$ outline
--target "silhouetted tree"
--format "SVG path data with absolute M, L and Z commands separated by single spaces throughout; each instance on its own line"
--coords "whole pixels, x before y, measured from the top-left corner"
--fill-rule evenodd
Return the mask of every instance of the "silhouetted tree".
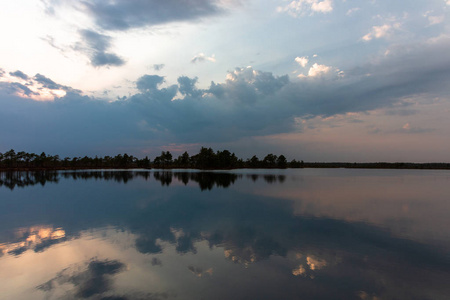
M 251 168 L 256 168 L 260 167 L 261 163 L 259 159 L 255 154 L 254 156 L 251 157 L 253 158 L 248 159 L 247 162 L 247 166 Z
M 269 154 L 264 158 L 262 163 L 263 167 L 268 168 L 272 168 L 276 167 L 277 156 L 273 154 Z
M 200 169 L 211 168 L 211 166 L 214 166 L 215 162 L 215 157 L 216 159 L 214 152 L 212 148 L 208 148 L 202 147 L 200 151 L 200 153 L 195 156 L 195 167 Z
M 287 160 L 285 156 L 284 155 L 280 155 L 277 159 L 277 167 L 280 168 L 286 168 L 287 166 Z

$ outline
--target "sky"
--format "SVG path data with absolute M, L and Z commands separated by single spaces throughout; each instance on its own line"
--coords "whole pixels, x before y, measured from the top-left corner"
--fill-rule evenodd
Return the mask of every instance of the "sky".
M 245 159 L 255 155 L 261 158 L 270 153 L 304 161 L 395 162 L 450 162 L 450 0 L 404 0 L 392 1 L 370 0 L 164 0 L 22 0 L 0 2 L 0 153 L 10 150 L 54 154 L 63 157 L 127 154 L 153 158 L 163 151 L 170 151 L 176 156 L 185 151 L 195 155 L 203 145 L 220 151 L 226 149 Z

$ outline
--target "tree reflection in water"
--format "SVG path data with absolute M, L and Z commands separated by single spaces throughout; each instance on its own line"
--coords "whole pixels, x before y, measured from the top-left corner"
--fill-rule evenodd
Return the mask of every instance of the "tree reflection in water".
M 225 173 L 215 172 L 183 172 L 161 171 L 110 171 L 102 170 L 100 171 L 23 171 L 0 172 L 0 188 L 5 187 L 11 190 L 17 187 L 22 188 L 39 184 L 43 186 L 47 183 L 57 183 L 61 178 L 77 180 L 86 180 L 90 179 L 103 180 L 112 180 L 119 183 L 125 183 L 136 178 L 142 178 L 148 181 L 153 173 L 153 179 L 160 182 L 162 186 L 170 186 L 174 178 L 186 185 L 191 181 L 197 183 L 201 190 L 210 190 L 215 187 L 219 187 L 226 188 L 235 183 L 235 181 L 242 178 L 242 174 Z M 246 175 L 254 181 L 261 177 L 268 183 L 278 182 L 282 183 L 285 179 L 285 175 L 265 175 L 251 174 L 253 175 Z

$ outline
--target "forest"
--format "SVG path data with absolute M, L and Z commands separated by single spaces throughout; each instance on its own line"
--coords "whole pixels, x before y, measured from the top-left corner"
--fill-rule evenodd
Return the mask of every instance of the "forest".
M 372 168 L 383 169 L 450 169 L 450 163 L 421 163 L 399 162 L 392 163 L 384 162 L 353 163 L 349 162 L 307 162 L 295 160 L 288 161 L 284 155 L 277 155 L 270 153 L 261 159 L 254 155 L 250 158 L 244 160 L 227 150 L 219 151 L 215 151 L 211 148 L 201 147 L 200 152 L 192 156 L 185 152 L 176 158 L 168 151 L 163 151 L 152 160 L 147 156 L 143 158 L 138 158 L 132 155 L 124 154 L 119 154 L 115 156 L 93 157 L 68 157 L 62 158 L 58 155 L 49 155 L 44 152 L 40 154 L 30 153 L 23 151 L 17 152 L 12 149 L 4 153 L 0 153 L 0 171 L 17 170 L 66 170 L 89 169 L 134 169 L 138 168 L 147 169 L 202 169 L 200 170 L 252 168 L 256 169 L 261 168 L 269 169 L 274 168 L 364 168 L 368 169 Z
M 125 169 L 140 168 L 149 169 L 153 168 L 160 169 L 171 169 L 175 168 L 188 169 L 224 169 L 247 168 L 276 168 L 301 167 L 302 162 L 298 162 L 294 159 L 289 163 L 284 155 L 280 155 L 268 154 L 261 160 L 256 156 L 246 160 L 239 158 L 233 153 L 227 150 L 219 151 L 215 152 L 212 148 L 208 148 L 202 147 L 198 153 L 191 156 L 186 152 L 174 158 L 170 151 L 164 151 L 152 160 L 147 156 L 143 158 L 138 158 L 132 155 L 124 154 L 119 154 L 115 156 L 93 157 L 66 157 L 62 159 L 59 155 L 49 155 L 44 152 L 40 154 L 30 153 L 23 151 L 17 152 L 12 149 L 4 153 L 0 153 L 0 170 L 52 170 L 91 169 Z

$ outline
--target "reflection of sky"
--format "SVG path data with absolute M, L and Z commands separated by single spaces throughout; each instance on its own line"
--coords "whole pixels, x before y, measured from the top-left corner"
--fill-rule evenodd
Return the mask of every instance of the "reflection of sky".
M 446 242 L 446 247 L 450 247 L 450 220 L 447 216 L 450 211 L 450 203 L 447 198 L 450 193 L 450 178 L 447 171 L 421 170 L 406 171 L 402 170 L 350 170 L 346 169 L 328 170 L 303 170 L 296 172 L 296 180 L 286 180 L 282 185 L 270 186 L 262 184 L 251 187 L 252 193 L 292 200 L 295 214 L 300 215 L 331 218 L 353 222 L 362 222 L 374 224 L 388 229 L 403 237 L 431 241 L 438 243 Z
M 330 207 L 324 206 L 321 214 L 321 201 L 309 211 L 298 211 L 299 200 L 308 208 L 307 195 L 322 194 L 321 188 L 328 187 L 339 202 L 345 201 L 346 195 L 357 197 L 364 203 L 372 201 L 390 209 L 389 200 L 367 200 L 363 195 L 372 195 L 374 199 L 396 194 L 392 192 L 375 192 L 394 178 L 378 175 L 379 170 L 357 177 L 347 170 L 327 171 L 332 175 L 325 177 L 317 170 L 286 170 L 286 178 L 269 183 L 262 177 L 254 178 L 242 176 L 227 188 L 199 189 L 198 185 L 175 184 L 179 180 L 175 177 L 169 187 L 152 177 L 137 177 L 124 184 L 109 180 L 81 180 L 61 179 L 59 183 L 12 190 L 0 189 L 0 241 L 2 253 L 0 259 L 0 287 L 7 299 L 196 299 L 201 296 L 207 299 L 272 299 L 276 298 L 333 299 L 338 295 L 343 299 L 432 299 L 447 299 L 449 294 L 450 262 L 444 248 L 418 243 L 410 233 L 405 240 L 391 234 L 389 229 L 396 228 L 395 221 L 403 222 L 402 216 L 388 212 L 390 222 L 367 218 L 362 205 L 354 198 L 332 216 Z M 414 198 L 413 189 L 430 191 L 445 182 L 444 177 L 432 172 L 432 176 L 401 176 L 394 182 L 410 192 L 400 192 L 391 201 L 412 205 L 422 194 Z M 439 220 L 440 213 L 432 210 L 446 209 L 437 197 L 424 212 Z M 445 235 L 438 235 L 440 244 L 448 244 Z M 352 219 L 343 214 L 346 210 L 359 217 Z M 290 195 L 299 194 L 293 203 L 283 191 Z M 29 248 L 13 253 L 24 244 Z M 347 190 L 353 185 L 357 191 L 352 193 Z M 372 192 L 359 192 L 363 187 Z M 318 199 L 311 196 L 311 203 Z M 46 247 L 38 247 L 46 241 Z
M 52 227 L 42 226 L 36 226 L 29 228 L 20 228 L 13 232 L 14 241 L 9 243 L 0 244 L 0 251 L 5 254 L 19 255 L 28 250 L 32 249 L 36 252 L 42 251 L 46 248 L 54 244 L 64 241 L 65 236 L 65 232 L 62 228 L 53 229 Z

